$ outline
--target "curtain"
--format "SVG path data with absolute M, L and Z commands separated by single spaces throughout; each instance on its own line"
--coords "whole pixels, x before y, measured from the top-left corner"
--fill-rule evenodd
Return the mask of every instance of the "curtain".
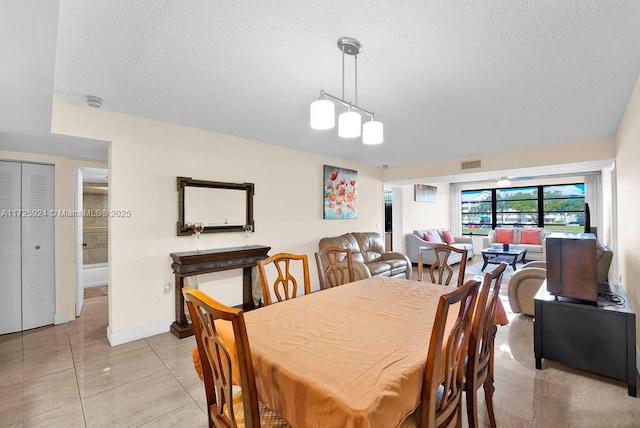
M 450 229 L 454 236 L 462 236 L 462 230 L 461 223 L 462 225 L 461 202 L 461 185 L 457 183 L 450 183 L 450 201 L 451 205 L 450 210 Z
M 588 175 L 585 176 L 585 202 L 588 203 L 590 211 L 591 227 L 597 227 L 597 233 L 599 234 L 603 233 L 602 206 L 602 182 L 601 175 L 599 172 L 598 174 Z

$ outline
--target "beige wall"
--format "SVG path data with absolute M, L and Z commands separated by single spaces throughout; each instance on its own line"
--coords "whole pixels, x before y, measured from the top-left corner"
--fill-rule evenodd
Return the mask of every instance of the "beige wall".
M 63 323 L 75 319 L 75 261 L 74 222 L 73 217 L 56 217 L 54 225 L 55 229 L 55 323 Z M 0 151 L 0 159 L 26 162 L 50 164 L 54 165 L 54 203 L 57 212 L 74 210 L 74 169 L 81 167 L 105 168 L 104 163 L 56 156 Z
M 618 151 L 616 159 L 617 201 L 618 220 L 617 224 L 618 234 L 618 266 L 622 284 L 625 288 L 637 313 L 640 310 L 640 194 L 638 188 L 640 181 L 640 169 L 637 164 L 640 157 L 640 78 L 631 96 L 629 103 L 622 119 L 615 139 Z M 638 338 L 640 344 L 640 328 L 637 328 Z M 638 322 L 640 317 L 636 317 Z
M 435 203 L 423 202 L 416 202 L 414 199 L 414 189 L 413 185 L 408 185 L 402 186 L 402 247 L 401 251 L 406 253 L 406 240 L 405 236 L 412 233 L 415 229 L 440 228 L 450 228 L 450 195 L 448 183 L 429 183 L 429 185 L 437 187 L 437 195 Z
M 548 168 L 553 165 L 557 166 L 558 173 L 566 172 L 562 167 L 569 164 L 584 163 L 609 159 L 613 160 L 616 156 L 616 150 L 614 138 L 608 138 L 592 139 L 568 143 L 540 146 L 533 148 L 499 152 L 466 158 L 451 159 L 386 169 L 383 174 L 383 178 L 386 183 L 391 183 L 430 177 L 447 177 L 456 175 L 508 170 L 542 167 Z M 461 162 L 468 160 L 481 160 L 482 168 L 464 171 L 460 169 Z
M 110 141 L 109 168 L 110 210 L 131 210 L 131 218 L 110 218 L 109 292 L 109 328 L 117 343 L 135 338 L 137 334 L 154 334 L 162 329 L 166 330 L 174 319 L 174 290 L 167 296 L 163 294 L 163 285 L 172 278 L 170 253 L 196 249 L 196 238 L 192 236 L 176 236 L 177 208 L 176 175 L 206 180 L 255 183 L 254 213 L 256 228 L 247 243 L 272 246 L 271 254 L 284 251 L 308 254 L 314 287 L 318 288 L 313 255 L 320 237 L 337 235 L 350 231 L 383 231 L 383 190 L 381 169 L 262 143 L 84 106 L 55 101 L 53 113 L 53 132 Z M 356 220 L 322 220 L 322 168 L 324 164 L 357 170 L 359 186 L 358 201 L 359 214 Z M 205 286 L 206 291 L 227 304 L 234 305 L 241 302 L 240 272 L 230 271 L 226 273 L 206 275 L 218 277 L 218 281 Z M 201 249 L 246 245 L 244 233 L 202 234 L 199 245 Z

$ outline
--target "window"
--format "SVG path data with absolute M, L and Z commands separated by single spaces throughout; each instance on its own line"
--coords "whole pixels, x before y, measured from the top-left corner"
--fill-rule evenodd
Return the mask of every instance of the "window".
M 573 184 L 519 187 L 461 191 L 461 197 L 462 229 L 464 234 L 487 235 L 490 230 L 499 227 L 543 227 L 547 230 L 569 232 L 583 232 L 585 224 L 585 201 L 584 182 Z
M 567 232 L 583 232 L 585 224 L 585 192 L 583 183 L 568 185 L 544 186 L 544 227 L 549 230 Z
M 497 211 L 496 227 L 538 227 L 538 187 L 528 187 L 526 188 L 512 188 L 496 189 Z
M 462 228 L 463 234 L 480 234 L 487 235 L 492 228 L 492 217 L 494 196 L 492 190 L 479 190 L 475 191 L 463 191 L 461 196 L 462 206 Z

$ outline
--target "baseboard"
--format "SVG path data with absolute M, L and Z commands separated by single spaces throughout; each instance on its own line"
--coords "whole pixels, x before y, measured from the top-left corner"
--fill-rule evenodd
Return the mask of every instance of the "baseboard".
M 63 311 L 65 312 L 61 312 L 55 313 L 54 318 L 54 324 L 56 325 L 65 323 L 70 321 L 68 311 Z
M 115 346 L 152 336 L 164 333 L 169 331 L 170 327 L 174 320 L 168 320 L 140 327 L 115 333 L 112 331 L 110 326 L 107 327 L 107 338 L 111 346 Z

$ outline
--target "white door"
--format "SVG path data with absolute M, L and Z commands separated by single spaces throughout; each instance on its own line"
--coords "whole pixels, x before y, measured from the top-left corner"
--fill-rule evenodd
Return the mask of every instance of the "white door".
M 80 316 L 84 301 L 83 261 L 83 243 L 84 239 L 83 232 L 83 218 L 80 214 L 74 218 L 75 240 L 75 261 L 76 277 L 75 291 L 76 295 L 75 316 Z M 75 193 L 75 198 L 74 209 L 79 213 L 83 212 L 83 174 L 80 168 L 76 167 L 74 179 Z
M 21 163 L 0 161 L 0 334 L 22 331 L 21 299 L 22 301 L 21 274 L 21 169 Z
M 54 253 L 54 218 L 51 214 L 54 207 L 54 167 L 50 165 L 31 164 L 23 163 L 22 168 L 22 326 L 22 331 L 54 323 L 55 308 Z

